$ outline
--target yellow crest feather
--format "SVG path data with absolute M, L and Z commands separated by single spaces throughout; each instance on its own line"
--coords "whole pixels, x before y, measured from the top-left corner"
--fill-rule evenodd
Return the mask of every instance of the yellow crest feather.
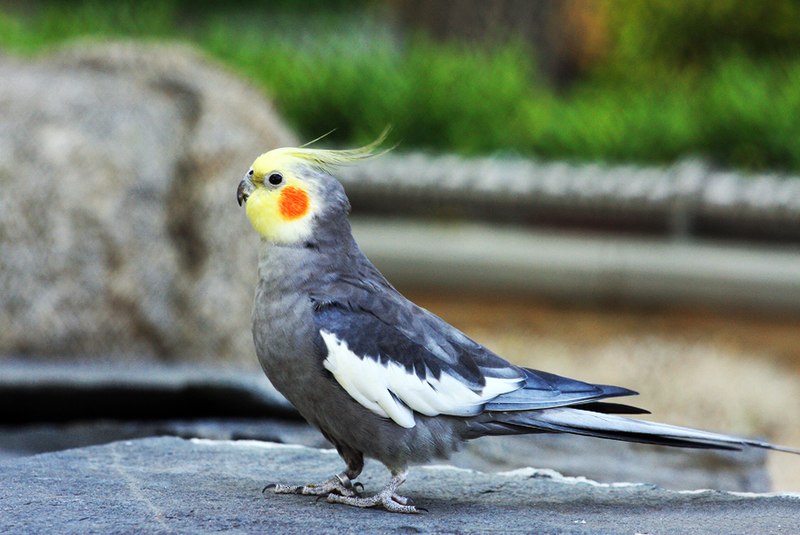
M 394 146 L 378 152 L 378 148 L 387 138 L 390 128 L 387 127 L 375 140 L 368 144 L 358 148 L 337 150 L 331 149 L 315 149 L 304 146 L 297 148 L 282 148 L 271 151 L 274 156 L 289 156 L 299 159 L 326 170 L 341 166 L 350 164 L 380 156 L 392 150 Z M 328 135 L 326 134 L 309 143 L 310 144 Z

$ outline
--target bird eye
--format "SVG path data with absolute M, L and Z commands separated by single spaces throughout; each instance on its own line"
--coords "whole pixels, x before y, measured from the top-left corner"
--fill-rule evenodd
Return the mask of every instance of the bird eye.
M 251 177 L 255 174 L 254 173 L 253 169 L 250 169 L 247 174 L 250 178 Z
M 268 180 L 269 183 L 276 186 L 282 183 L 283 179 L 283 177 L 280 173 L 274 172 L 269 175 Z

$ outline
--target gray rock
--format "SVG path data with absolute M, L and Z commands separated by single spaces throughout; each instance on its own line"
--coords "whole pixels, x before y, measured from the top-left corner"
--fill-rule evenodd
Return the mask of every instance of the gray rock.
M 186 46 L 118 43 L 77 45 L 32 62 L 0 57 L 0 188 L 0 350 L 0 354 L 81 355 L 147 355 L 167 359 L 220 359 L 250 364 L 254 362 L 249 320 L 255 276 L 257 238 L 247 227 L 246 219 L 235 204 L 235 186 L 254 158 L 266 149 L 296 142 L 263 95 Z
M 164 435 L 216 439 L 246 438 L 317 447 L 330 446 L 320 433 L 302 422 L 287 401 L 270 385 L 261 372 L 208 366 L 189 365 L 86 363 L 35 363 L 28 361 L 0 361 L 0 422 L 13 425 L 0 425 L 0 456 L 21 456 L 135 438 Z M 601 482 L 630 481 L 654 483 L 670 489 L 710 489 L 743 491 L 769 491 L 765 451 L 752 449 L 736 453 L 646 446 L 567 435 L 541 435 L 516 437 L 491 437 L 471 441 L 449 461 L 456 466 L 487 471 L 501 471 L 535 465 L 555 469 L 567 475 L 584 476 Z
M 331 448 L 331 444 L 316 430 L 299 420 L 268 418 L 250 419 L 246 418 L 204 419 L 185 420 L 115 420 L 107 419 L 88 421 L 30 423 L 25 425 L 0 426 L 0 458 L 26 457 L 31 455 L 106 444 L 119 441 L 155 437 L 201 438 L 215 440 L 256 440 L 286 444 L 300 444 L 318 448 Z
M 764 452 L 756 450 L 737 452 L 699 451 L 638 445 L 565 435 L 518 437 L 493 437 L 470 442 L 447 462 L 457 467 L 492 472 L 506 471 L 534 465 L 550 468 L 569 476 L 581 476 L 605 483 L 620 481 L 644 482 L 675 490 L 708 489 L 753 492 L 765 492 L 771 490 Z M 168 436 L 222 440 L 241 439 L 258 440 L 323 448 L 332 447 L 317 430 L 298 420 L 270 418 L 249 419 L 240 417 L 223 419 L 161 420 L 115 420 L 79 421 L 60 423 L 30 423 L 25 425 L 0 426 L 0 457 L 20 457 L 34 454 L 145 437 Z
M 740 451 L 692 450 L 610 441 L 572 435 L 557 434 L 502 437 L 486 437 L 468 442 L 446 462 L 456 467 L 487 472 L 502 472 L 532 466 L 546 467 L 568 476 L 585 477 L 603 483 L 623 481 L 647 483 L 674 490 L 710 489 L 741 492 L 767 492 L 772 488 L 767 468 L 767 453 L 754 448 Z M 301 445 L 317 448 L 331 446 L 316 429 L 293 422 L 274 420 L 245 423 L 219 422 L 168 424 L 160 429 L 173 429 L 170 435 L 186 437 L 202 437 L 215 439 L 246 438 Z
M 567 476 L 583 476 L 602 483 L 625 481 L 648 483 L 675 490 L 711 489 L 732 491 L 765 492 L 771 490 L 771 481 L 767 469 L 767 452 L 753 448 L 737 451 L 695 450 L 619 442 L 572 435 L 549 435 L 498 437 L 486 437 L 467 443 L 464 449 L 453 457 L 450 462 L 457 466 L 485 471 L 505 471 L 534 465 L 551 468 Z
M 85 421 L 92 419 L 135 419 L 206 418 L 214 416 L 241 417 L 292 416 L 299 418 L 291 405 L 269 382 L 261 371 L 201 364 L 167 364 L 140 361 L 125 363 L 99 362 L 35 362 L 18 359 L 0 361 L 0 421 L 21 424 L 29 422 Z
M 413 468 L 403 491 L 430 512 L 409 516 L 328 504 L 310 497 L 261 494 L 262 486 L 273 481 L 301 482 L 318 481 L 341 469 L 341 461 L 333 451 L 246 441 L 238 442 L 157 438 L 74 450 L 0 462 L 0 531 L 12 533 L 203 533 L 222 531 L 241 533 L 482 533 L 486 532 L 589 533 L 656 533 L 797 534 L 800 501 L 797 496 L 749 495 L 709 491 L 680 493 L 645 485 L 601 485 L 588 480 L 565 478 L 552 471 L 527 469 L 505 474 L 487 474 L 456 469 Z M 370 461 L 361 480 L 368 494 L 386 483 L 388 472 Z

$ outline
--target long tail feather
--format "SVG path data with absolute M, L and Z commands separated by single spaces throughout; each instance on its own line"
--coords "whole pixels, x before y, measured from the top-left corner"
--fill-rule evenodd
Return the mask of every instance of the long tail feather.
M 800 449 L 774 445 L 766 442 L 671 425 L 633 419 L 576 408 L 556 408 L 534 411 L 493 413 L 491 421 L 479 422 L 484 434 L 518 434 L 544 432 L 562 432 L 615 440 L 681 447 L 738 450 L 748 447 L 764 448 L 796 454 L 800 454 Z

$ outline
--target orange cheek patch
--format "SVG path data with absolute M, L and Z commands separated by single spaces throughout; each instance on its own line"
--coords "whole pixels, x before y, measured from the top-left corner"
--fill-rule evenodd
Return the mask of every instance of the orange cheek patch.
M 286 219 L 292 220 L 301 217 L 307 213 L 309 208 L 309 198 L 307 193 L 302 189 L 292 186 L 287 186 L 281 191 L 279 199 L 279 206 L 280 214 Z

